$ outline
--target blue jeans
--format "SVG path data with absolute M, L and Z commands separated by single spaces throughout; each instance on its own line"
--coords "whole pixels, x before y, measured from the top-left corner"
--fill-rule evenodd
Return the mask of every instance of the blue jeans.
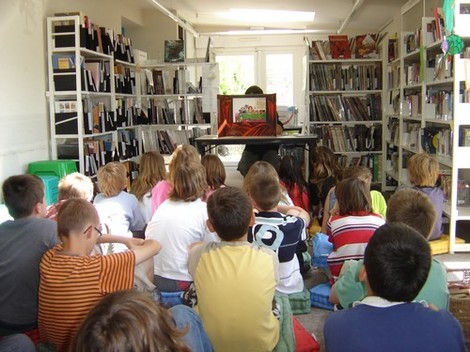
M 202 325 L 202 323 L 199 317 L 194 310 L 184 305 L 177 305 L 170 308 L 169 310 L 176 324 L 177 328 L 184 329 L 188 326 L 188 332 L 183 337 L 185 344 L 194 352 L 209 352 L 213 351 L 212 345 Z
M 23 334 L 13 334 L 0 339 L 0 352 L 35 352 L 36 349 L 33 343 L 29 337 Z

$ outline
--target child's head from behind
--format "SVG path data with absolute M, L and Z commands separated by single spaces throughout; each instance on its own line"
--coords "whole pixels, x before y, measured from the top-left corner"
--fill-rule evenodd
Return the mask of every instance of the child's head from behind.
M 314 180 L 323 180 L 331 176 L 336 178 L 339 175 L 340 169 L 336 156 L 333 151 L 329 148 L 324 146 L 318 146 L 313 149 L 310 158 L 310 162 L 312 169 L 312 173 L 311 178 Z
M 89 178 L 78 172 L 74 172 L 65 176 L 60 180 L 58 188 L 59 188 L 59 201 L 68 199 L 73 198 L 81 198 L 85 199 L 89 201 L 93 198 L 94 187 L 92 182 Z
M 272 175 L 259 173 L 252 177 L 249 193 L 251 198 L 256 206 L 257 209 L 261 211 L 268 211 L 273 209 L 277 207 L 280 201 L 281 197 L 281 188 L 278 179 Z
M 151 151 L 143 154 L 140 159 L 139 166 L 139 172 L 138 177 L 132 184 L 131 188 L 131 192 L 140 200 L 142 200 L 143 196 L 150 191 L 160 181 L 166 179 L 166 173 L 165 162 L 163 156 L 159 153 L 155 151 Z
M 401 222 L 411 227 L 417 231 L 427 239 L 433 229 L 437 216 L 436 210 L 434 205 L 428 196 L 421 192 L 413 189 L 402 189 L 394 193 L 390 198 L 388 202 L 386 214 L 386 219 L 388 223 L 396 223 Z
M 92 227 L 100 227 L 100 221 L 99 216 L 93 204 L 82 198 L 71 198 L 64 203 L 59 210 L 57 219 L 58 233 L 61 240 L 67 239 L 74 233 L 78 233 L 82 234 L 88 231 Z
M 405 224 L 399 223 L 386 224 L 377 229 L 369 241 L 364 254 L 364 264 L 368 283 L 373 294 L 392 302 L 411 301 L 416 297 L 427 279 L 431 264 L 431 252 L 429 244 L 425 238 L 415 230 Z
M 105 296 L 89 313 L 81 325 L 73 344 L 73 350 L 79 352 L 102 352 L 146 351 L 150 352 L 165 351 L 191 351 L 180 341 L 185 332 L 177 330 L 168 310 L 157 304 L 147 294 L 135 291 L 119 291 Z
M 370 169 L 364 166 L 351 166 L 343 170 L 342 174 L 342 178 L 344 179 L 349 178 L 356 178 L 360 179 L 365 182 L 370 187 L 371 182 L 372 178 L 372 174 Z
M 226 173 L 225 168 L 222 162 L 218 156 L 213 154 L 208 154 L 201 157 L 201 162 L 205 169 L 206 175 L 206 179 L 209 187 L 213 189 L 217 189 L 221 187 L 221 186 L 225 184 L 226 177 Z
M 235 187 L 225 187 L 219 189 L 210 196 L 207 202 L 208 218 L 214 229 L 222 240 L 229 241 L 237 240 L 246 235 L 253 215 L 253 211 L 251 201 L 247 194 L 241 190 Z
M 44 185 L 41 179 L 37 176 L 24 174 L 26 175 L 19 175 L 11 176 L 4 181 L 2 188 L 4 200 L 10 215 L 15 219 L 17 219 L 31 216 L 36 211 L 40 216 L 45 216 L 44 189 Z
M 118 162 L 110 162 L 99 169 L 97 173 L 98 185 L 100 190 L 106 197 L 110 197 L 118 195 L 127 185 L 127 172 L 125 167 L 122 163 Z
M 293 156 L 289 155 L 286 155 L 282 157 L 280 164 L 278 173 L 281 180 L 290 187 L 296 184 L 301 185 L 305 184 L 302 173 L 300 162 Z
M 180 166 L 188 163 L 194 161 L 200 162 L 200 157 L 195 147 L 189 144 L 185 144 L 177 147 L 173 153 L 169 165 L 169 171 L 168 176 L 170 182 L 173 182 L 173 177 L 175 172 Z
M 151 151 L 143 154 L 140 159 L 139 166 L 139 178 L 141 178 L 150 181 L 155 185 L 157 182 L 166 178 L 166 173 L 165 162 L 163 156 L 159 153 L 155 151 Z
M 360 211 L 371 212 L 371 205 L 370 192 L 365 182 L 357 178 L 347 178 L 339 182 L 336 186 L 335 191 L 340 215 L 352 215 Z
M 439 175 L 439 164 L 437 160 L 429 154 L 422 152 L 413 155 L 408 161 L 407 168 L 408 166 L 409 179 L 412 184 L 418 186 L 434 187 Z
M 204 196 L 208 189 L 207 185 L 205 169 L 204 168 L 199 160 L 195 161 L 190 161 L 184 164 L 181 164 L 174 172 L 172 181 L 173 185 L 172 189 L 169 194 L 169 198 L 172 200 L 182 200 L 186 202 L 194 201 Z
M 275 178 L 279 179 L 276 169 L 269 163 L 265 161 L 257 161 L 250 167 L 247 173 L 244 178 L 242 188 L 243 192 L 244 190 L 250 196 L 250 191 L 252 180 L 255 175 L 260 174 L 270 175 Z

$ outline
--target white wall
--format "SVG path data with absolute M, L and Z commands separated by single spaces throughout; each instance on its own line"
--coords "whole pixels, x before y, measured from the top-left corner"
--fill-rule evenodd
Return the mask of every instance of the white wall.
M 160 40 L 150 34 L 149 44 L 164 47 L 157 42 L 170 35 L 164 27 L 174 22 L 169 21 L 155 9 L 145 6 L 143 2 L 124 0 L 22 0 L 2 1 L 0 3 L 1 20 L 0 25 L 0 37 L 2 41 L 2 53 L 0 60 L 0 183 L 9 176 L 26 172 L 30 162 L 48 159 L 50 154 L 49 145 L 49 119 L 46 96 L 47 86 L 47 61 L 46 18 L 57 12 L 80 11 L 89 16 L 91 21 L 113 29 L 120 33 L 123 23 L 130 21 L 137 26 L 143 26 L 148 13 L 155 13 L 151 17 L 156 22 L 151 29 L 154 33 L 158 33 Z M 171 26 L 170 32 L 176 27 Z
M 35 0 L 24 0 L 20 1 L 0 1 L 0 11 L 2 20 L 0 22 L 0 37 L 2 41 L 2 52 L 0 59 L 0 182 L 11 175 L 25 172 L 27 164 L 32 161 L 48 159 L 48 122 L 45 94 L 45 69 L 46 65 L 45 46 L 45 22 L 43 16 L 43 2 Z

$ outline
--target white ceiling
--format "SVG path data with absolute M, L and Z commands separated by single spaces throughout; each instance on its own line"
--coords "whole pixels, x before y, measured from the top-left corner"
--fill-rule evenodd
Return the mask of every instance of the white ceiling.
M 359 31 L 376 32 L 399 13 L 401 6 L 405 4 L 408 0 L 272 0 L 239 0 L 235 1 L 213 0 L 156 0 L 168 9 L 187 21 L 200 33 L 234 30 L 247 30 L 251 27 L 263 27 L 267 29 L 308 29 L 335 32 L 340 28 L 341 24 L 350 13 L 356 1 L 360 4 L 352 15 L 348 24 L 343 32 L 355 32 Z M 218 13 L 227 11 L 232 8 L 243 9 L 260 9 L 300 11 L 315 11 L 315 20 L 311 23 L 276 23 L 265 17 L 261 23 L 248 24 L 242 21 L 228 20 L 219 17 Z M 147 0 L 150 4 L 153 0 Z

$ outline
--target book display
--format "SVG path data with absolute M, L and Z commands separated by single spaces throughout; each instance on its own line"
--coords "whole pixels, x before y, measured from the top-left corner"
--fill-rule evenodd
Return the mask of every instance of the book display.
M 465 122 L 465 117 L 470 113 L 466 82 L 469 73 L 464 69 L 468 61 L 465 52 L 453 55 L 446 52 L 448 45 L 447 39 L 453 34 L 461 36 L 466 46 L 470 45 L 470 32 L 465 24 L 470 18 L 465 12 L 465 8 L 470 7 L 470 1 L 466 0 L 455 1 L 454 12 L 454 30 L 445 27 L 443 10 L 439 8 L 431 8 L 436 5 L 423 0 L 404 5 L 401 12 L 401 33 L 390 36 L 387 43 L 388 55 L 384 55 L 384 122 L 383 126 L 384 144 L 384 154 L 383 158 L 384 170 L 384 190 L 393 190 L 398 186 L 411 186 L 408 178 L 407 161 L 413 154 L 424 151 L 435 156 L 440 165 L 440 184 L 447 199 L 444 208 L 443 214 L 448 227 L 444 231 L 450 233 L 450 251 L 468 251 L 470 247 L 470 238 L 465 239 L 467 244 L 455 240 L 456 235 L 461 236 L 470 225 L 470 212 L 464 203 L 458 201 L 459 187 L 470 179 L 470 167 L 466 155 L 467 151 L 469 124 Z
M 157 150 L 165 154 L 171 154 L 178 144 L 193 143 L 194 138 L 211 132 L 211 114 L 203 114 L 202 65 L 217 65 L 208 63 L 158 63 L 143 60 L 137 67 L 130 39 L 103 27 L 90 23 L 88 17 L 81 14 L 65 15 L 47 18 L 49 83 L 48 95 L 51 127 L 52 159 L 76 159 L 78 171 L 93 177 L 101 166 L 110 161 L 133 162 L 145 151 Z
M 345 166 L 354 165 L 364 165 L 371 169 L 373 176 L 373 182 L 380 182 L 381 176 L 382 132 L 382 60 L 377 58 L 352 58 L 348 38 L 344 36 L 334 36 L 330 41 L 331 56 L 337 56 L 336 47 L 332 45 L 332 39 L 336 46 L 345 45 L 348 49 L 343 50 L 347 59 L 314 59 L 309 61 L 309 90 L 308 94 L 309 110 L 309 120 L 308 124 L 309 132 L 318 135 L 318 145 L 324 145 L 330 147 L 338 156 L 340 163 Z M 320 40 L 312 43 L 311 53 L 321 45 Z M 361 55 L 367 55 L 365 51 L 361 51 Z M 357 42 L 355 37 L 351 42 Z

